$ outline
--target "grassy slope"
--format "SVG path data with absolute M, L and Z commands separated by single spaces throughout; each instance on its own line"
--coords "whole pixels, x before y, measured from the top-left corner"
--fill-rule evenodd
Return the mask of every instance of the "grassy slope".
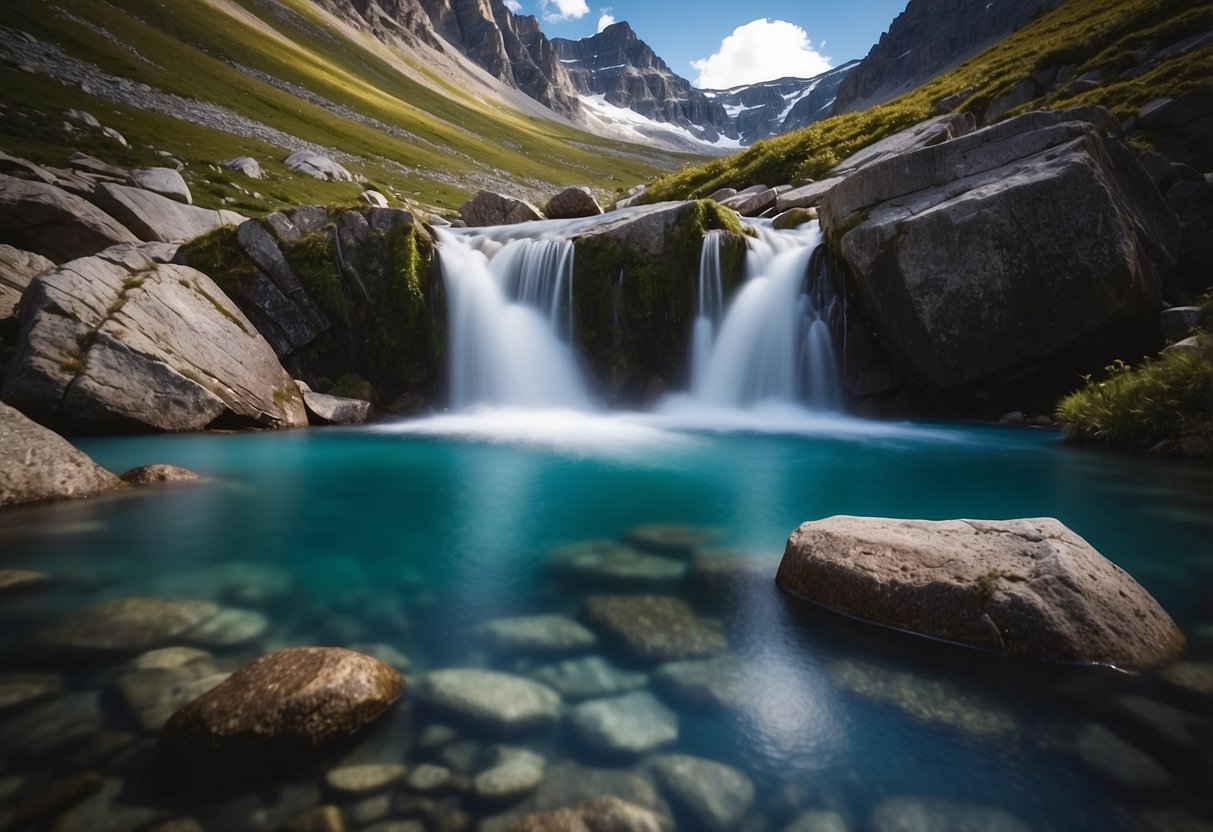
M 1093 70 L 1104 70 L 1106 77 L 1099 89 L 1081 92 L 1065 88 L 1012 112 L 1041 107 L 1058 108 L 1102 103 L 1124 118 L 1152 99 L 1166 95 L 1175 96 L 1196 88 L 1213 86 L 1213 45 L 1164 62 L 1137 78 L 1123 79 L 1118 75 L 1135 63 L 1133 55 L 1150 41 L 1160 48 L 1209 29 L 1210 4 L 1199 0 L 1071 0 L 948 73 L 899 98 L 864 111 L 837 116 L 783 136 L 755 144 L 743 152 L 658 178 L 645 193 L 645 201 L 702 197 L 724 186 L 742 188 L 761 183 L 773 185 L 809 178 L 817 180 L 843 159 L 872 143 L 932 116 L 940 101 L 959 92 L 965 101 L 955 109 L 981 111 L 1039 68 L 1057 68 L 1070 63 L 1079 65 L 1074 78 Z
M 503 179 L 534 193 L 549 192 L 564 184 L 587 184 L 608 191 L 640 181 L 678 163 L 674 155 L 595 137 L 564 123 L 527 116 L 495 102 L 483 102 L 378 44 L 344 34 L 307 0 L 283 0 L 293 14 L 273 15 L 257 0 L 236 0 L 243 12 L 232 15 L 199 0 L 109 3 L 99 0 L 6 0 L 2 20 L 109 72 L 169 92 L 219 104 L 305 140 L 353 154 L 367 161 L 348 165 L 357 176 L 425 204 L 452 208 L 483 184 Z M 157 158 L 147 147 L 168 151 L 186 162 L 201 205 L 215 205 L 226 195 L 239 210 L 258 212 L 301 201 L 349 201 L 357 195 L 358 185 L 315 182 L 288 171 L 279 163 L 288 153 L 274 146 L 114 103 L 0 64 L 0 101 L 21 117 L 0 120 L 0 148 L 50 164 L 59 164 L 77 146 L 120 163 L 151 163 Z M 409 131 L 421 141 L 397 138 L 376 127 L 344 117 L 240 72 L 228 61 L 235 61 L 307 89 L 357 113 Z M 61 113 L 70 106 L 86 109 L 127 136 L 132 152 L 102 140 L 88 141 L 63 133 Z M 235 189 L 239 174 L 217 173 L 208 166 L 245 153 L 261 160 L 272 181 L 244 183 L 264 196 L 258 200 Z M 59 8 L 117 35 L 150 63 L 131 57 L 130 51 L 58 12 Z

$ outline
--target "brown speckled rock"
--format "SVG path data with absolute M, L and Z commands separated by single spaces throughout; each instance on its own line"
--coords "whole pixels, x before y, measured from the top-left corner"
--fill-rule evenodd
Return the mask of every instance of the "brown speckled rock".
M 1140 585 L 1059 521 L 1049 518 L 991 521 L 969 520 L 930 521 L 838 516 L 804 524 L 790 536 L 776 579 L 779 586 L 800 597 L 861 619 L 957 643 L 1010 654 L 1062 661 L 1099 663 L 1141 670 L 1179 655 L 1185 640 L 1170 617 Z
M 386 711 L 404 691 L 404 681 L 400 674 L 379 660 L 341 648 L 291 648 L 268 654 L 239 669 L 224 683 L 175 712 L 161 734 L 161 746 L 172 761 L 198 766 L 216 765 L 243 769 L 270 760 L 291 763 L 358 731 Z
M 128 470 L 119 477 L 125 482 L 132 485 L 145 485 L 165 483 L 194 481 L 198 479 L 198 474 L 185 468 L 166 464 L 151 464 Z

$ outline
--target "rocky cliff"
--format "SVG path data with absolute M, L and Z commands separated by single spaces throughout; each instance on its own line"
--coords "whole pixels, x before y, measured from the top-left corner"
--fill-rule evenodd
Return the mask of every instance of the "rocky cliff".
M 551 43 L 578 94 L 586 96 L 603 96 L 607 104 L 631 110 L 650 120 L 679 125 L 705 141 L 716 142 L 720 137 L 737 138 L 736 128 L 724 107 L 692 86 L 690 82 L 672 72 L 644 41 L 640 40 L 627 22 L 617 22 L 592 37 L 579 40 L 553 39 Z
M 833 114 L 851 112 L 894 98 L 922 84 L 1028 22 L 1043 11 L 1060 5 L 1063 0 L 910 0 L 905 10 L 896 18 L 863 60 L 847 76 L 839 88 Z

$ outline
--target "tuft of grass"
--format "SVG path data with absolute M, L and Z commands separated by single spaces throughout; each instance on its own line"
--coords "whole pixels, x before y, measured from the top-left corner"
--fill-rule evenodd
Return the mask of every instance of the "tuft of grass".
M 1096 90 L 1084 91 L 1072 82 L 1007 114 L 1011 116 L 1035 107 L 1059 108 L 1100 104 L 1125 119 L 1150 100 L 1164 96 L 1177 97 L 1189 91 L 1213 85 L 1213 47 L 1208 46 L 1162 62 L 1138 77 L 1121 76 L 1148 44 L 1160 49 L 1208 29 L 1208 4 L 1177 0 L 1072 0 L 1027 25 L 946 74 L 894 100 L 861 111 L 832 117 L 798 131 L 755 144 L 738 154 L 680 170 L 654 180 L 642 196 L 642 202 L 700 198 L 722 187 L 744 188 L 757 184 L 774 185 L 808 179 L 821 179 L 840 162 L 865 147 L 931 117 L 943 99 L 959 94 L 964 98 L 958 110 L 980 113 L 1036 70 L 1074 65 L 1073 78 L 1100 69 L 1106 78 Z
M 237 240 L 237 230 L 235 226 L 225 225 L 195 239 L 186 245 L 185 249 L 188 265 L 207 275 L 227 294 L 234 294 L 247 282 L 256 278 L 257 270 L 253 263 L 246 257 Z
M 1028 578 L 1023 575 L 1006 570 L 992 570 L 978 577 L 975 583 L 979 597 L 985 606 L 992 602 L 997 591 L 997 581 L 1002 580 L 1014 583 L 1026 582 Z
M 1100 379 L 1085 375 L 1083 388 L 1063 398 L 1056 408 L 1056 419 L 1065 429 L 1068 437 L 1075 442 L 1131 449 L 1149 448 L 1164 440 L 1174 440 L 1193 435 L 1213 439 L 1213 335 L 1201 334 L 1196 349 L 1169 350 L 1156 359 L 1148 359 L 1135 368 L 1119 360 L 1108 366 Z

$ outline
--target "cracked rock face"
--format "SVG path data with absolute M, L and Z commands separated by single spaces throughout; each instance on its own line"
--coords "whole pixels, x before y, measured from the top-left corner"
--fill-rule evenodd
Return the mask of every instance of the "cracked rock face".
M 790 536 L 776 579 L 779 586 L 800 597 L 857 618 L 948 641 L 1005 653 L 1060 661 L 1097 663 L 1137 670 L 1159 664 L 1180 654 L 1185 640 L 1171 618 L 1131 576 L 1098 553 L 1086 541 L 1054 518 L 990 521 L 968 520 L 930 521 L 838 516 L 803 524 Z
M 217 422 L 234 426 L 281 428 L 307 425 L 307 418 L 298 389 L 278 361 L 274 351 L 239 310 L 207 276 L 191 268 L 160 262 L 153 247 L 121 246 L 38 275 L 23 296 L 19 341 L 4 380 L 3 398 L 47 424 L 67 430 L 200 430 Z

